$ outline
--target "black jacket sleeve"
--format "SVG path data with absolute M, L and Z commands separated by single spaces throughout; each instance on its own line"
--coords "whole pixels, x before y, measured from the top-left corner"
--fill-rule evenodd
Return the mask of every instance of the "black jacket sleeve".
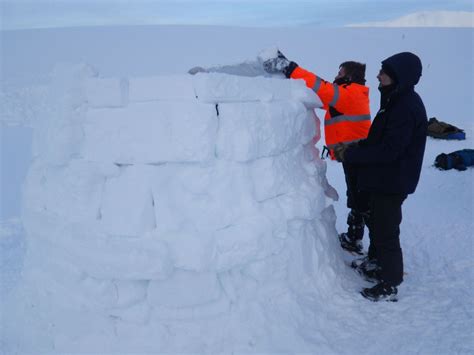
M 372 124 L 373 132 L 369 132 L 369 138 L 358 145 L 354 147 L 349 147 L 345 153 L 345 162 L 356 164 L 387 164 L 396 160 L 405 152 L 411 141 L 415 126 L 415 118 L 408 108 L 401 102 L 391 107 L 390 111 L 377 117 Z

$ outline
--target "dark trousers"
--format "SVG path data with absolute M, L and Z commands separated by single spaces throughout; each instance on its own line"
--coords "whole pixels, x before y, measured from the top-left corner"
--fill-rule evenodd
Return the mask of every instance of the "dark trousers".
M 402 205 L 407 196 L 404 194 L 387 194 L 371 193 L 369 202 L 370 216 L 368 225 L 370 242 L 369 251 L 369 258 L 375 258 L 378 264 L 381 268 L 381 276 L 384 281 L 394 286 L 401 284 L 403 280 L 403 260 L 399 237 L 400 233 L 400 224 L 402 220 Z
M 358 166 L 342 163 L 343 167 L 347 190 L 346 189 L 347 201 L 347 207 L 351 209 L 347 221 L 349 228 L 348 232 L 351 239 L 363 239 L 364 225 L 368 222 L 366 221 L 369 211 L 369 193 L 365 191 L 362 191 L 357 188 L 357 184 Z

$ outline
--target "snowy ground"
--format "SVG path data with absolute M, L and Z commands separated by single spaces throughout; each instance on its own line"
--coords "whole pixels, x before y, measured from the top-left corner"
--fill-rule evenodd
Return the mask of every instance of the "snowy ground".
M 408 197 L 403 206 L 403 221 L 401 227 L 401 242 L 404 255 L 405 279 L 400 289 L 401 298 L 396 307 L 381 305 L 360 305 L 360 314 L 354 317 L 354 322 L 360 324 L 351 336 L 357 335 L 372 353 L 373 341 L 387 345 L 387 353 L 455 354 L 472 352 L 473 326 L 473 248 L 472 241 L 474 196 L 473 191 L 473 174 L 472 167 L 466 174 L 456 171 L 439 171 L 431 165 L 439 152 L 452 151 L 472 146 L 472 138 L 464 142 L 445 143 L 429 138 L 419 187 L 415 194 Z M 332 161 L 328 168 L 328 180 L 334 183 L 338 191 L 343 191 L 344 183 L 339 166 Z M 344 229 L 344 215 L 346 211 L 342 203 L 336 203 L 336 210 L 338 217 L 337 226 L 339 231 Z M 349 313 L 349 317 L 356 315 Z
M 419 54 L 424 64 L 424 72 L 419 90 L 430 116 L 450 122 L 466 130 L 467 140 L 451 142 L 428 139 L 422 174 L 418 189 L 404 204 L 401 236 L 406 272 L 405 281 L 400 288 L 400 301 L 395 304 L 371 304 L 357 295 L 357 290 L 365 284 L 354 275 L 354 282 L 346 285 L 347 297 L 328 299 L 324 307 L 315 306 L 304 329 L 299 329 L 314 353 L 348 353 L 453 354 L 474 352 L 473 291 L 473 245 L 474 213 L 473 168 L 464 172 L 436 170 L 432 165 L 436 155 L 464 148 L 473 148 L 473 75 L 472 30 L 434 29 L 413 30 L 403 29 L 346 29 L 342 30 L 302 29 L 257 30 L 251 29 L 174 27 L 119 28 L 2 32 L 2 121 L 9 121 L 10 126 L 2 123 L 2 221 L 0 226 L 1 278 L 0 296 L 5 299 L 19 283 L 26 246 L 17 204 L 6 190 L 16 191 L 17 196 L 29 157 L 23 149 L 31 144 L 31 133 L 28 127 L 33 124 L 36 110 L 48 110 L 41 105 L 41 88 L 56 62 L 65 61 L 87 62 L 97 67 L 102 75 L 107 76 L 183 73 L 190 67 L 233 63 L 252 57 L 263 48 L 276 43 L 290 58 L 332 80 L 338 64 L 348 58 L 367 62 L 372 111 L 376 111 L 379 98 L 375 78 L 381 60 L 397 51 L 408 50 Z M 331 160 L 328 164 L 328 179 L 342 197 L 334 205 L 338 219 L 336 225 L 339 231 L 344 230 L 346 213 L 342 167 Z M 2 336 L 0 349 L 11 349 L 10 341 Z M 10 124 L 20 123 L 23 130 L 17 131 Z M 347 46 L 340 46 L 348 38 L 352 39 Z

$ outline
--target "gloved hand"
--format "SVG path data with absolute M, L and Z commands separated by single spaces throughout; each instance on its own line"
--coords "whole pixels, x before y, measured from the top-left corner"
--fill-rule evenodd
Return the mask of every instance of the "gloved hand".
M 339 162 L 343 162 L 344 160 L 344 155 L 349 145 L 341 143 L 338 143 L 334 148 L 334 155 L 337 161 Z
M 198 73 L 207 73 L 208 71 L 207 69 L 197 66 L 198 67 L 194 67 L 189 70 L 188 71 L 189 74 L 194 75 Z
M 264 70 L 268 73 L 272 74 L 281 73 L 285 75 L 288 79 L 291 75 L 291 74 L 298 65 L 295 62 L 289 61 L 278 49 L 276 57 L 265 60 L 263 63 Z

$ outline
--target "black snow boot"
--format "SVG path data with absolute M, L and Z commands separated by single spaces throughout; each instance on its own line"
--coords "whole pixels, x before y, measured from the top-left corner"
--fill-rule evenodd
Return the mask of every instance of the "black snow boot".
M 381 280 L 378 284 L 371 288 L 365 288 L 360 292 L 362 296 L 374 302 L 383 301 L 398 302 L 397 294 L 398 292 L 397 287 L 391 285 Z
M 370 259 L 367 255 L 365 257 L 353 260 L 350 266 L 355 269 L 366 281 L 379 283 L 381 280 L 381 269 L 378 264 L 376 259 Z
M 358 255 L 364 255 L 362 241 L 361 239 L 354 239 L 350 237 L 349 233 L 343 233 L 339 234 L 339 240 L 342 248 L 347 251 Z
M 352 209 L 348 215 L 347 221 L 348 227 L 348 231 L 339 235 L 340 244 L 343 249 L 352 253 L 359 255 L 363 255 L 363 249 L 362 240 L 364 232 L 365 223 L 364 222 L 364 215 Z

